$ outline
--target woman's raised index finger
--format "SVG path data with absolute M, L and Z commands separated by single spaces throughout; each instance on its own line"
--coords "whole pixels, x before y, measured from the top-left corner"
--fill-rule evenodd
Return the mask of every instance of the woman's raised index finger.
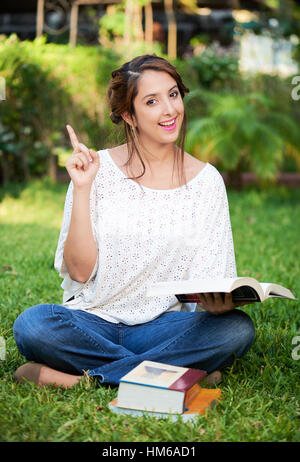
M 66 127 L 68 131 L 71 143 L 74 149 L 74 150 L 78 148 L 79 144 L 79 142 L 74 130 L 73 129 L 70 125 L 66 125 Z

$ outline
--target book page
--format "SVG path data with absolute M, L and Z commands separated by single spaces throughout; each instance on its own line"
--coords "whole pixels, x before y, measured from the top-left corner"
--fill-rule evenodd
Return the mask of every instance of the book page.
M 260 282 L 260 285 L 263 291 L 265 296 L 268 296 L 268 292 L 270 287 L 272 284 L 273 283 L 268 283 Z
M 186 294 L 198 293 L 219 292 L 230 292 L 232 288 L 233 283 L 241 278 L 226 278 L 222 279 L 206 279 L 192 280 L 170 281 L 156 283 L 152 287 L 148 287 L 147 296 L 165 295 Z
M 140 384 L 159 387 L 166 388 L 172 385 L 175 381 L 179 379 L 187 369 L 182 367 L 170 365 L 148 361 L 143 361 L 140 365 L 135 368 L 122 378 L 121 381 Z
M 263 283 L 263 282 L 259 284 L 262 288 L 264 292 L 266 298 L 274 297 L 292 299 L 292 300 L 296 300 L 296 299 L 290 290 L 278 284 L 270 283 Z

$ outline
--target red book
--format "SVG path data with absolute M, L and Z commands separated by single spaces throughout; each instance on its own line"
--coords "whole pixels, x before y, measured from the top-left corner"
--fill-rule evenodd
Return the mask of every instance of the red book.
M 207 375 L 206 371 L 176 366 L 149 361 L 144 361 L 123 377 L 120 382 L 118 393 L 118 407 L 122 408 L 167 413 L 177 413 L 181 414 L 188 410 L 190 404 L 199 392 L 199 382 Z

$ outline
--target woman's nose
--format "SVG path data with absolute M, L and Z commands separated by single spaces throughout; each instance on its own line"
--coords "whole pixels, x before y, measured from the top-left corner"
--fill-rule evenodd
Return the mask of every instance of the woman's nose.
M 173 102 L 168 99 L 165 99 L 163 103 L 163 113 L 166 114 L 173 115 L 175 111 L 172 103 Z

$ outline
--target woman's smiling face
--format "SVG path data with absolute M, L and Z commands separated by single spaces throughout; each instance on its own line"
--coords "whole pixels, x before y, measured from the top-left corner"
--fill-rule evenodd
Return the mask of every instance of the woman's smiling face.
M 182 98 L 176 82 L 168 73 L 162 71 L 146 70 L 142 74 L 138 81 L 138 93 L 134 100 L 134 108 L 135 112 L 133 119 L 139 134 L 141 140 L 146 147 L 148 143 L 153 143 L 163 144 L 174 143 L 178 138 L 184 115 L 184 107 Z

